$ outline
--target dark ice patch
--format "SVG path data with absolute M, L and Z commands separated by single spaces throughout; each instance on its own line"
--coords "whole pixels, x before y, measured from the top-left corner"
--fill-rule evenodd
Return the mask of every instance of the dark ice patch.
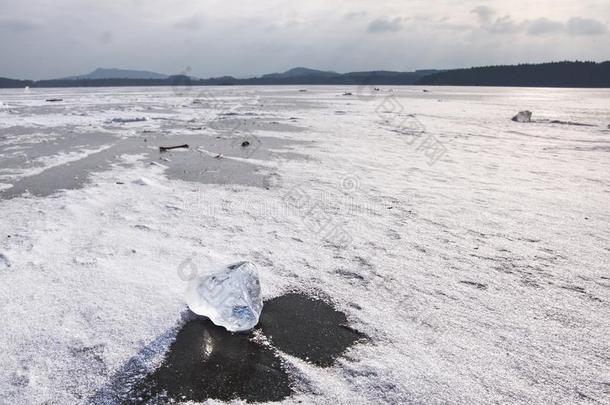
M 235 184 L 265 188 L 267 176 L 255 163 L 245 161 L 240 142 L 236 144 L 235 139 L 210 137 L 205 135 L 177 135 L 169 136 L 156 134 L 145 137 L 135 137 L 119 139 L 105 136 L 106 141 L 112 139 L 112 144 L 109 148 L 78 160 L 51 167 L 35 175 L 23 177 L 11 182 L 13 186 L 0 191 L 0 199 L 10 199 L 27 193 L 39 197 L 49 196 L 59 191 L 82 188 L 88 181 L 90 175 L 110 169 L 111 165 L 120 163 L 120 155 L 141 154 L 145 156 L 144 161 L 159 163 L 166 167 L 165 174 L 168 178 L 208 184 Z M 259 147 L 246 157 L 262 160 L 270 160 L 276 158 L 305 158 L 305 156 L 289 152 L 275 152 L 274 149 L 286 149 L 298 143 L 276 138 L 258 136 Z M 158 145 L 181 144 L 186 143 L 192 147 L 188 150 L 159 152 Z M 227 158 L 215 158 L 214 153 Z M 203 153 L 204 150 L 214 154 Z M 229 159 L 235 157 L 241 159 Z
M 251 340 L 251 336 L 244 334 L 233 334 L 213 324 L 208 320 L 196 319 L 187 322 L 177 335 L 160 367 L 143 379 L 130 394 L 125 403 L 163 403 L 188 400 L 199 402 L 212 398 L 226 401 L 241 398 L 251 402 L 278 401 L 292 394 L 290 378 L 280 359 L 272 348 L 265 347 Z
M 279 401 L 294 393 L 293 379 L 287 366 L 279 355 L 278 350 L 305 360 L 322 367 L 329 366 L 349 347 L 365 336 L 348 326 L 346 316 L 323 301 L 314 299 L 300 293 L 291 293 L 266 302 L 255 334 L 241 334 L 231 333 L 203 318 L 192 315 L 176 336 L 160 366 L 137 382 L 129 392 L 121 395 L 120 402 L 130 404 L 158 404 L 176 401 L 191 401 L 202 402 L 210 398 L 226 401 L 241 399 L 250 402 Z M 262 339 L 254 336 L 262 333 L 271 344 L 264 344 Z
M 348 322 L 345 313 L 335 310 L 332 306 L 321 300 L 313 299 L 305 295 L 297 293 L 293 293 L 276 298 L 265 303 L 259 325 L 265 335 L 271 340 L 273 345 L 284 352 L 323 367 L 329 366 L 348 348 L 364 337 L 364 335 L 348 326 Z

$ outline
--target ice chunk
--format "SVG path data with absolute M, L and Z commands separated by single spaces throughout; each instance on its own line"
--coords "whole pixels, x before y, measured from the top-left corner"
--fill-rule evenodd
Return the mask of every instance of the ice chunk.
M 188 288 L 186 297 L 188 306 L 194 313 L 208 317 L 214 324 L 221 326 L 232 332 L 248 331 L 254 328 L 258 322 L 263 305 L 259 278 L 256 266 L 252 263 L 244 261 L 227 266 L 217 273 L 204 275 L 192 281 Z
M 513 121 L 518 122 L 524 123 L 531 122 L 532 112 L 527 110 L 523 111 L 520 111 L 517 115 L 512 118 Z
M 153 181 L 149 179 L 144 177 L 141 177 L 133 181 L 134 184 L 144 186 L 149 186 L 154 185 L 154 183 Z

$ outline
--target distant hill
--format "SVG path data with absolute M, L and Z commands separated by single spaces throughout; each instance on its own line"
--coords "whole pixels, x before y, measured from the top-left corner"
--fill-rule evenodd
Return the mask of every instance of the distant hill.
M 332 76 L 339 75 L 339 73 L 332 71 L 324 71 L 307 68 L 301 67 L 297 67 L 289 70 L 281 74 L 286 77 L 304 76 L 309 75 L 328 75 Z
M 0 77 L 0 88 L 23 88 L 27 86 L 32 86 L 33 81 L 21 80 L 17 80 L 5 78 Z
M 349 84 L 360 85 L 364 84 L 373 85 L 411 85 L 416 83 L 419 79 L 432 72 L 436 73 L 438 70 L 429 70 L 425 71 L 405 72 L 383 71 L 357 72 L 346 73 L 337 84 Z
M 153 72 L 123 69 L 109 68 L 99 68 L 88 74 L 76 76 L 72 76 L 57 80 L 88 80 L 111 79 L 166 79 L 170 76 L 163 74 Z
M 287 71 L 283 73 L 268 74 L 257 78 L 235 80 L 233 84 L 286 85 L 382 85 L 406 85 L 413 84 L 419 79 L 429 72 L 439 72 L 435 70 L 433 71 L 400 72 L 382 71 L 340 73 L 329 71 L 322 71 L 299 67 Z
M 324 71 L 312 69 L 301 67 L 297 67 L 282 73 L 277 73 L 267 74 L 260 77 L 264 80 L 271 79 L 281 79 L 300 78 L 313 76 L 320 77 L 333 77 L 340 76 L 340 74 L 336 72 L 328 71 Z
M 589 62 L 560 62 L 537 64 L 525 64 L 509 66 L 491 66 L 449 70 L 419 70 L 412 72 L 372 71 L 341 73 L 297 67 L 282 73 L 274 73 L 251 78 L 238 79 L 230 76 L 202 79 L 181 75 L 168 76 L 150 72 L 115 69 L 99 69 L 87 75 L 54 80 L 26 81 L 7 79 L 0 79 L 0 87 L 96 87 L 119 86 L 174 86 L 239 85 L 409 85 L 415 84 L 428 86 L 437 85 L 491 86 L 563 87 L 587 87 L 610 88 L 610 61 L 601 63 Z
M 449 70 L 424 76 L 416 82 L 421 85 L 448 85 L 471 86 L 502 86 L 525 87 L 569 87 L 602 88 L 610 87 L 610 61 L 600 63 L 590 62 L 567 62 L 562 62 L 500 66 L 472 67 L 474 68 Z

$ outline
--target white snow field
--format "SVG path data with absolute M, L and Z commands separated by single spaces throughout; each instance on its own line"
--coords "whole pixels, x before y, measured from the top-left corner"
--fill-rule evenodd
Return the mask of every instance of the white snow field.
M 368 340 L 351 347 L 332 367 L 322 368 L 285 354 L 298 391 L 284 403 L 551 404 L 610 404 L 610 94 L 609 90 L 430 87 L 373 88 L 368 87 L 290 87 L 133 88 L 0 90 L 0 321 L 0 404 L 88 404 L 131 358 L 147 347 L 149 367 L 154 368 L 166 351 L 186 309 L 184 263 L 194 263 L 198 272 L 247 259 L 258 266 L 264 300 L 295 290 L 330 300 Z M 168 175 L 167 166 L 198 152 L 177 150 L 162 158 L 151 139 L 147 150 L 111 149 L 119 142 L 143 139 L 163 132 L 164 143 L 193 138 L 231 142 L 249 138 L 254 155 L 215 149 L 212 142 L 200 150 L 202 159 L 226 164 L 226 177 L 221 182 L 223 166 L 199 173 L 198 183 Z M 35 185 L 74 178 L 76 170 L 86 179 L 64 190 L 36 193 Z M 516 123 L 510 119 L 521 110 L 533 111 L 532 123 Z M 234 117 L 253 126 L 214 125 L 224 117 Z M 106 164 L 85 165 L 99 153 L 107 154 Z M 26 192 L 12 193 L 20 180 Z M 62 98 L 64 102 L 46 103 L 48 98 Z M 248 183 L 249 175 L 264 181 Z

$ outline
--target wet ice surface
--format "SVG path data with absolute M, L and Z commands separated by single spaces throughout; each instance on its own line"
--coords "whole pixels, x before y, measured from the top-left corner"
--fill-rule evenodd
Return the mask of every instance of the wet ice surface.
M 349 328 L 346 317 L 326 302 L 296 293 L 290 293 L 265 303 L 265 312 L 260 323 L 252 333 L 233 334 L 192 313 L 188 315 L 167 352 L 161 365 L 147 375 L 142 374 L 135 365 L 136 361 L 113 377 L 112 383 L 88 399 L 90 403 L 118 402 L 127 403 L 166 403 L 170 401 L 204 401 L 209 398 L 223 400 L 241 399 L 250 402 L 279 401 L 293 395 L 298 384 L 298 376 L 290 373 L 290 365 L 281 358 L 281 352 L 290 354 L 320 367 L 332 366 L 334 360 L 357 342 L 365 342 L 360 333 Z
M 349 327 L 368 335 L 368 340 L 331 357 L 331 367 L 320 367 L 315 355 L 269 327 L 261 332 L 280 357 L 292 391 L 283 402 L 390 403 L 608 403 L 609 378 L 610 218 L 607 207 L 610 195 L 610 115 L 607 90 L 440 88 L 403 87 L 370 96 L 365 88 L 311 87 L 305 94 L 291 87 L 209 88 L 211 104 L 192 103 L 201 94 L 177 94 L 171 89 L 77 89 L 0 91 L 0 213 L 0 348 L 0 390 L 6 403 L 85 403 L 106 387 L 121 391 L 113 382 L 141 354 L 140 373 L 154 373 L 174 351 L 186 283 L 177 269 L 186 258 L 223 263 L 247 260 L 257 263 L 266 302 L 297 289 L 308 295 L 327 297 L 346 317 Z M 516 123 L 510 119 L 526 108 L 534 113 L 534 123 Z M 188 151 L 158 152 L 158 146 L 191 143 Z M 252 155 L 240 145 L 246 139 L 261 141 Z M 112 119 L 143 117 L 148 121 L 119 124 Z M 447 150 L 436 162 L 434 152 L 439 143 Z M 44 103 L 47 98 L 63 98 L 62 103 Z M 285 315 L 280 308 L 267 316 Z M 207 328 L 193 326 L 199 336 Z
M 134 389 L 126 394 L 126 403 L 166 403 L 167 399 L 179 400 L 203 401 L 209 398 L 222 400 L 245 399 L 252 401 L 277 401 L 287 397 L 293 393 L 289 376 L 283 367 L 281 358 L 271 349 L 251 341 L 248 335 L 232 334 L 208 321 L 199 319 L 188 322 L 181 330 L 169 350 L 165 362 L 149 376 L 142 381 L 138 381 Z
M 63 190 L 80 188 L 86 184 L 91 174 L 109 169 L 113 165 L 122 164 L 121 157 L 127 154 L 142 154 L 144 161 L 162 166 L 169 178 L 185 180 L 202 183 L 239 184 L 262 187 L 266 186 L 265 179 L 268 173 L 251 163 L 256 159 L 268 159 L 272 156 L 282 157 L 287 156 L 302 159 L 306 157 L 290 152 L 271 153 L 268 148 L 279 147 L 286 147 L 285 142 L 269 137 L 257 137 L 257 142 L 265 142 L 265 147 L 257 147 L 249 157 L 253 158 L 249 163 L 242 155 L 247 152 L 241 145 L 241 138 L 229 139 L 188 135 L 167 136 L 154 134 L 139 138 L 111 139 L 107 145 L 96 150 L 80 149 L 82 155 L 76 152 L 76 158 L 59 164 L 27 172 L 26 175 L 7 180 L 7 187 L 0 191 L 0 198 L 12 198 L 26 194 L 37 196 L 48 196 Z M 188 150 L 172 151 L 161 153 L 158 146 L 184 144 L 191 146 Z M 11 168 L 6 171 L 19 171 Z
M 77 113 L 73 110 L 84 107 L 75 101 L 62 107 L 49 108 L 47 104 L 10 109 L 9 119 L 0 123 L 0 155 L 4 159 L 0 171 L 0 198 L 12 198 L 26 193 L 36 196 L 47 196 L 61 190 L 83 187 L 91 173 L 107 170 L 112 164 L 120 163 L 120 157 L 125 154 L 144 154 L 147 160 L 164 165 L 170 178 L 207 183 L 232 183 L 265 187 L 265 174 L 245 159 L 269 159 L 273 156 L 280 157 L 305 158 L 289 151 L 288 140 L 271 137 L 268 133 L 301 132 L 306 128 L 298 127 L 296 121 L 272 112 L 232 112 L 230 116 L 221 109 L 199 104 L 191 104 L 189 98 L 181 97 L 182 104 L 172 105 L 172 111 L 151 106 L 143 107 L 136 103 L 130 107 L 148 113 L 152 118 L 145 120 L 125 111 L 129 106 L 108 105 L 97 100 L 87 112 Z M 161 155 L 158 146 L 169 146 L 189 143 L 190 149 L 185 153 L 171 151 Z M 41 123 L 46 115 L 53 124 L 46 126 Z M 227 108 L 241 107 L 240 103 L 226 103 Z M 29 118 L 33 126 L 22 126 Z M 283 153 L 273 153 L 272 149 L 283 149 Z M 261 110 L 260 105 L 254 105 L 255 110 Z M 249 142 L 247 147 L 242 146 L 243 142 Z M 20 98 L 18 103 L 27 104 Z

